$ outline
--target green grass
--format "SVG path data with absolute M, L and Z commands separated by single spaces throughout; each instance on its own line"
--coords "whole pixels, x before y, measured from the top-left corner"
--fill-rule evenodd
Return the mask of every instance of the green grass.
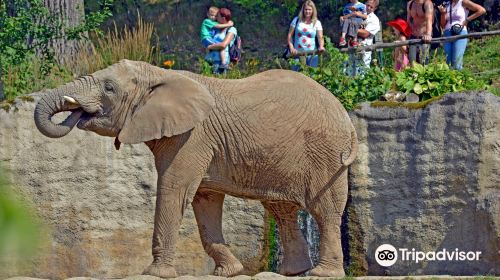
M 500 44 L 500 36 L 492 36 L 490 37 L 486 37 L 482 39 L 472 40 L 469 41 L 464 57 L 464 68 L 469 69 L 476 77 L 486 81 L 486 82 L 492 86 L 491 91 L 496 95 L 500 96 L 500 48 L 498 47 Z

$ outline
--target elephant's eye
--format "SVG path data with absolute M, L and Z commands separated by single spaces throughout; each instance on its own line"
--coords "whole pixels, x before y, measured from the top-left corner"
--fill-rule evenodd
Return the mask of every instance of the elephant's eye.
M 113 86 L 110 82 L 106 82 L 104 86 L 106 91 L 114 91 L 114 87 Z

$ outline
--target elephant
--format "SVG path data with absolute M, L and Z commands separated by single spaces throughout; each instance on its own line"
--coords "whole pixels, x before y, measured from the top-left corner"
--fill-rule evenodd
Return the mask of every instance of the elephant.
M 284 253 L 283 261 L 279 273 L 286 275 L 298 275 L 306 272 L 315 276 L 344 276 L 343 257 L 340 235 L 340 225 L 348 194 L 347 168 L 356 158 L 358 144 L 355 129 L 344 107 L 327 89 L 303 74 L 287 70 L 269 70 L 246 78 L 231 80 L 204 76 L 185 71 L 163 69 L 144 62 L 122 60 L 117 63 L 54 89 L 44 91 L 36 105 L 34 116 L 35 123 L 40 133 L 53 138 L 64 137 L 75 125 L 80 129 L 115 138 L 116 150 L 123 144 L 145 143 L 152 153 L 158 177 L 152 248 L 153 262 L 145 269 L 144 274 L 167 278 L 177 276 L 174 265 L 175 246 L 185 208 L 190 202 L 193 208 L 202 244 L 206 252 L 215 262 L 215 275 L 230 277 L 242 273 L 243 265 L 231 252 L 222 235 L 222 208 L 225 195 L 257 200 L 276 218 Z M 306 242 L 297 222 L 297 211 L 302 209 L 310 213 L 317 222 L 320 235 L 320 260 L 314 267 L 311 261 Z M 72 113 L 61 123 L 54 123 L 52 116 L 65 110 Z

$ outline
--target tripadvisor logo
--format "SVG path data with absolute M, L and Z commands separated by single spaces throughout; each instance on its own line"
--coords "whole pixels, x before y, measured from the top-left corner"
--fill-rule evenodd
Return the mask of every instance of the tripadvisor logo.
M 398 257 L 396 248 L 389 244 L 383 244 L 376 249 L 375 254 L 375 258 L 378 264 L 386 267 L 391 266 L 396 263 Z
M 386 267 L 394 265 L 398 260 L 418 263 L 424 261 L 478 261 L 482 252 L 478 251 L 462 251 L 457 248 L 450 251 L 445 248 L 438 251 L 427 251 L 429 252 L 418 251 L 413 248 L 410 250 L 406 248 L 401 248 L 397 249 L 393 246 L 389 244 L 383 244 L 376 249 L 375 254 L 375 259 L 378 264 Z

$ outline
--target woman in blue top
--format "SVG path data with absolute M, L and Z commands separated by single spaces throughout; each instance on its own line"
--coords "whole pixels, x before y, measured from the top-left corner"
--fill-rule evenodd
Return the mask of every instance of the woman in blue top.
M 291 23 L 287 39 L 291 55 L 296 55 L 302 52 L 317 50 L 319 52 L 323 52 L 324 50 L 323 30 L 321 22 L 317 19 L 317 11 L 314 2 L 310 0 L 306 0 L 302 6 L 299 16 L 294 18 Z M 318 55 L 308 55 L 306 59 L 306 65 L 313 67 L 318 67 Z M 297 66 L 292 66 L 292 70 L 298 71 L 299 67 Z M 317 46 L 316 37 L 318 40 L 319 46 Z
M 230 60 L 229 55 L 229 46 L 234 43 L 237 33 L 237 29 L 233 26 L 219 31 L 214 38 L 216 41 L 220 41 L 220 43 L 209 45 L 206 49 L 210 51 L 208 52 L 204 59 L 213 64 L 214 73 L 220 74 L 225 72 L 228 68 L 228 64 Z M 225 24 L 231 20 L 231 13 L 229 9 L 225 8 L 221 8 L 217 15 L 217 21 L 221 24 Z M 224 50 L 224 53 L 226 64 L 221 64 L 221 59 L 220 50 Z

